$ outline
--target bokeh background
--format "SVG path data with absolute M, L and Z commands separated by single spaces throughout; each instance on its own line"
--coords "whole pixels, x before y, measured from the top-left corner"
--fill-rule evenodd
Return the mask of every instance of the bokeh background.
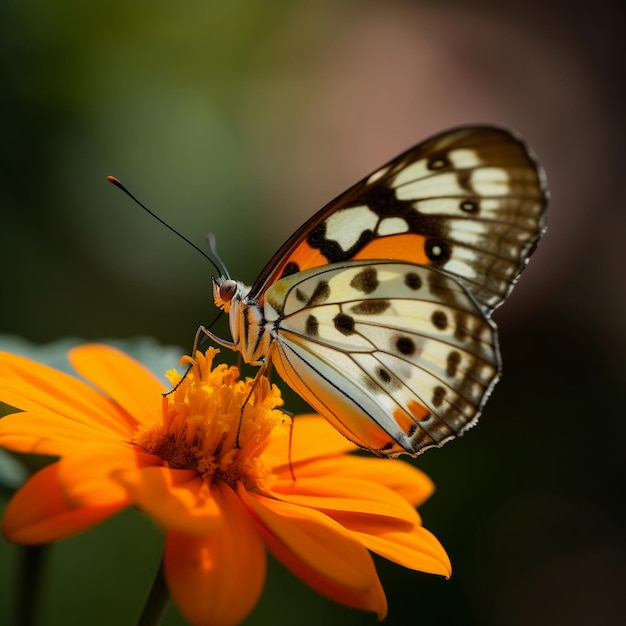
M 68 336 L 89 339 L 147 336 L 189 349 L 195 328 L 213 317 L 209 264 L 104 180 L 113 173 L 158 214 L 202 247 L 206 233 L 212 231 L 232 275 L 250 283 L 282 241 L 308 216 L 349 185 L 412 144 L 448 126 L 473 122 L 497 123 L 514 129 L 528 140 L 547 172 L 552 196 L 548 232 L 510 299 L 497 313 L 505 370 L 478 427 L 461 439 L 414 461 L 433 478 L 439 489 L 422 510 L 425 525 L 441 539 L 452 559 L 454 574 L 448 582 L 377 560 L 390 605 L 388 624 L 541 626 L 551 624 L 621 624 L 626 610 L 624 472 L 626 341 L 624 167 L 624 14 L 619 3 L 461 1 L 265 0 L 160 2 L 3 0 L 0 6 L 0 210 L 1 289 L 0 331 L 40 344 Z M 52 548 L 42 624 L 134 624 L 159 561 L 161 534 L 136 512 L 126 512 L 90 533 L 57 544 Z M 376 617 L 340 607 L 308 590 L 276 563 L 272 563 L 265 595 L 248 624 L 375 624 Z M 9 623 L 16 560 L 15 547 L 0 546 L 0 623 Z M 169 626 L 183 623 L 174 606 L 164 621 Z

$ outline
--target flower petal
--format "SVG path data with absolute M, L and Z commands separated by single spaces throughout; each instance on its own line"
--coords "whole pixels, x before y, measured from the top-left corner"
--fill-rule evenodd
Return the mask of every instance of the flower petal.
M 92 423 L 81 423 L 69 420 L 65 417 L 51 412 L 21 412 L 8 415 L 0 419 L 0 446 L 18 452 L 44 454 L 61 456 L 82 450 L 84 445 L 95 441 L 114 442 L 121 442 L 119 434 L 109 430 L 103 430 Z
M 265 454 L 270 454 L 276 458 L 286 467 L 294 466 L 299 462 L 317 458 L 337 455 L 358 449 L 358 447 L 344 437 L 321 416 L 313 414 L 299 415 L 293 419 L 292 430 L 286 429 L 281 433 L 272 437 Z
M 371 481 L 337 475 L 330 473 L 314 478 L 301 478 L 296 473 L 296 481 L 284 482 L 272 491 L 272 496 L 283 501 L 328 512 L 333 511 L 348 512 L 354 514 L 381 516 L 405 521 L 410 525 L 419 523 L 420 519 L 414 507 L 405 499 L 388 488 Z M 385 464 L 385 460 L 378 463 Z
M 72 421 L 93 426 L 102 431 L 108 430 L 122 437 L 128 437 L 136 428 L 136 421 L 124 412 L 109 399 L 90 386 L 76 378 L 22 357 L 0 352 L 0 400 L 19 409 L 37 412 L 41 411 L 55 413 Z
M 180 533 L 193 534 L 213 533 L 223 520 L 223 514 L 213 495 L 213 491 L 206 482 L 193 470 L 172 469 L 167 467 L 147 467 L 138 470 L 122 471 L 115 474 L 116 479 L 129 493 L 135 504 L 164 528 Z
M 168 585 L 176 602 L 186 619 L 195 626 L 238 624 L 248 616 L 258 601 L 264 584 L 266 572 L 266 557 L 263 543 L 250 516 L 230 487 L 218 481 L 210 488 L 223 516 L 223 522 L 216 531 L 206 535 L 188 535 L 170 532 L 167 536 L 165 550 L 165 569 Z
M 82 447 L 81 451 L 62 458 L 58 463 L 58 480 L 63 489 L 68 503 L 73 507 L 99 506 L 118 499 L 128 499 L 128 490 L 115 477 L 120 470 L 134 470 L 162 463 L 162 459 L 130 444 L 119 443 L 114 445 L 102 443 L 91 443 Z
M 299 465 L 294 471 L 297 482 L 304 478 L 314 478 L 332 476 L 359 478 L 371 484 L 383 485 L 402 496 L 414 506 L 419 506 L 433 494 L 435 488 L 433 482 L 424 472 L 404 461 L 392 459 L 382 459 L 369 457 L 349 455 L 343 455 L 339 457 L 315 459 L 308 463 Z M 289 483 L 294 481 L 290 470 L 283 471 L 282 482 Z
M 257 522 L 259 530 L 269 550 L 289 569 L 309 586 L 330 598 L 345 605 L 375 612 L 381 620 L 387 612 L 386 599 L 371 557 L 367 550 L 341 526 L 329 517 L 317 511 L 248 493 L 240 484 L 238 494 Z
M 58 479 L 59 463 L 54 463 L 41 470 L 25 483 L 8 504 L 3 521 L 3 534 L 7 541 L 25 544 L 36 544 L 45 543 L 70 536 L 86 530 L 100 523 L 130 504 L 126 497 L 104 503 L 100 506 L 74 507 L 69 503 Z
M 332 515 L 336 520 L 353 533 L 354 537 L 370 550 L 405 567 L 423 572 L 442 575 L 449 578 L 451 574 L 451 564 L 446 551 L 434 535 L 420 525 L 415 525 L 409 528 L 405 526 L 395 525 L 386 520 L 361 518 L 347 515 Z
M 122 407 L 140 423 L 144 425 L 151 425 L 161 418 L 161 403 L 162 395 L 166 390 L 162 383 L 144 366 L 124 353 L 110 346 L 99 344 L 88 344 L 72 349 L 68 357 L 70 362 L 77 372 L 100 389 Z

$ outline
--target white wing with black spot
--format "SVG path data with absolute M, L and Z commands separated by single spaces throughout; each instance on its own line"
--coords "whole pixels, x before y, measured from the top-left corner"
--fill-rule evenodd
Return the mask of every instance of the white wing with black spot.
M 286 382 L 347 437 L 360 446 L 380 455 L 393 456 L 402 453 L 417 454 L 430 447 L 438 446 L 461 433 L 475 422 L 485 401 L 499 374 L 499 358 L 495 326 L 460 281 L 436 269 L 412 264 L 395 262 L 349 261 L 301 272 L 278 281 L 265 294 L 265 317 L 272 322 L 271 358 L 278 372 Z

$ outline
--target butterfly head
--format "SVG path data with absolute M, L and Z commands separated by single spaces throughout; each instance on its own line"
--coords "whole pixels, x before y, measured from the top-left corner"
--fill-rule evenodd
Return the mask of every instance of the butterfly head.
M 241 296 L 241 285 L 236 281 L 232 279 L 221 276 L 218 278 L 212 277 L 214 302 L 215 302 L 216 306 L 228 313 L 230 309 L 231 302 L 235 296 Z

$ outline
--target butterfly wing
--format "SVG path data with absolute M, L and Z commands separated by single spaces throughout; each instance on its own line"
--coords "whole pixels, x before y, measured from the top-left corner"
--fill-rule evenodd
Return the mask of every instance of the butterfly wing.
M 222 343 L 239 350 L 247 362 L 258 364 L 272 362 L 283 379 L 344 435 L 360 446 L 382 456 L 413 455 L 442 444 L 474 424 L 500 372 L 496 331 L 489 314 L 509 293 L 544 230 L 547 195 L 543 173 L 523 143 L 507 131 L 489 127 L 464 127 L 445 132 L 405 152 L 339 196 L 304 224 L 276 253 L 250 290 L 225 278 L 218 286 L 221 300 L 231 299 L 230 315 L 233 343 Z
M 453 129 L 436 136 L 412 148 L 358 183 L 327 205 L 302 226 L 277 252 L 251 288 L 250 297 L 261 302 L 268 287 L 282 278 L 311 268 L 358 259 L 391 259 L 431 266 L 457 277 L 487 310 L 499 305 L 509 292 L 544 230 L 547 193 L 542 171 L 524 144 L 505 129 L 479 126 Z
M 297 273 L 278 281 L 266 293 L 265 318 L 273 321 L 272 362 L 283 379 L 344 435 L 358 445 L 382 456 L 415 455 L 430 447 L 441 445 L 473 425 L 499 373 L 499 358 L 495 328 L 483 310 L 460 281 L 436 269 L 412 264 L 361 260 L 334 264 Z

